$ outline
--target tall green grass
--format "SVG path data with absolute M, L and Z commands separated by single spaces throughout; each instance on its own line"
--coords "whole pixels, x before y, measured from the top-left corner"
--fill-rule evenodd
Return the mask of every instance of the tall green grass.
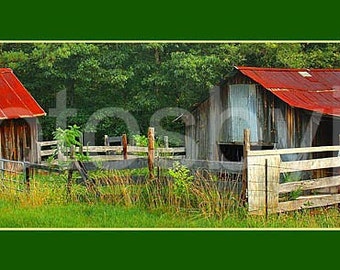
M 238 180 L 230 176 L 226 176 L 222 179 L 208 172 L 198 170 L 191 174 L 186 168 L 173 166 L 172 170 L 162 171 L 156 179 L 148 179 L 148 172 L 144 170 L 98 171 L 91 173 L 91 178 L 95 181 L 96 190 L 88 189 L 85 184 L 78 183 L 78 178 L 75 173 L 69 193 L 67 189 L 67 175 L 35 175 L 30 184 L 30 191 L 26 190 L 24 183 L 10 181 L 2 183 L 0 190 L 0 227 L 5 228 L 336 228 L 340 227 L 339 210 L 335 207 L 298 211 L 283 214 L 271 215 L 267 217 L 248 215 L 247 210 L 240 202 L 238 195 Z

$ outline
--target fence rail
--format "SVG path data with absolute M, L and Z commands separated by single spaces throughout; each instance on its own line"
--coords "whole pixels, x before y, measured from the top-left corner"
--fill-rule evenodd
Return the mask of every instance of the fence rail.
M 86 153 L 89 153 L 92 157 L 103 158 L 103 155 L 114 157 L 114 156 L 119 157 L 120 155 L 124 155 L 124 146 L 108 146 L 102 145 L 104 146 L 84 146 L 82 150 Z M 61 155 L 60 151 L 57 150 L 58 141 L 43 141 L 38 143 L 37 141 L 38 163 L 41 163 L 44 158 L 51 156 L 55 154 Z M 162 155 L 185 155 L 185 147 L 166 147 L 162 148 L 160 147 L 155 149 L 155 156 Z M 135 154 L 148 154 L 148 147 L 130 146 L 129 144 L 126 148 L 126 154 L 134 155 Z M 77 152 L 81 151 L 80 147 L 76 147 L 75 150 Z M 50 147 L 50 149 L 43 149 L 43 147 Z
M 340 152 L 340 146 L 321 146 L 315 147 L 294 148 L 274 150 L 249 150 L 246 152 L 247 174 L 246 174 L 248 189 L 248 196 L 249 212 L 256 214 L 262 214 L 275 213 L 332 205 L 340 203 L 340 194 L 338 194 L 338 189 L 340 185 L 340 175 L 335 175 L 327 177 L 319 177 L 312 179 L 284 183 L 280 183 L 280 175 L 295 172 L 312 171 L 326 169 L 338 170 L 340 173 L 340 157 L 329 157 L 291 161 L 282 161 L 281 155 L 307 153 Z M 301 195 L 280 202 L 280 196 L 294 192 Z M 249 142 L 249 131 L 245 133 L 245 143 Z M 303 193 L 311 193 L 306 195 Z M 321 192 L 327 194 L 320 194 Z
M 4 159 L 0 159 L 0 188 L 7 189 L 13 189 L 19 191 L 30 190 L 30 182 L 31 174 L 33 174 L 33 171 L 38 170 L 48 171 L 50 173 L 52 172 L 63 173 L 64 169 L 57 167 L 53 167 L 44 165 L 21 161 L 10 160 Z
M 181 159 L 171 158 L 156 158 L 154 166 L 163 169 L 167 169 L 172 167 L 175 162 L 179 162 L 182 166 L 183 165 L 192 170 L 202 169 L 203 170 L 207 170 L 213 172 L 224 172 L 232 174 L 238 174 L 242 172 L 243 163 L 241 162 L 212 161 L 200 160 L 195 160 L 180 158 Z M 83 162 L 88 171 L 100 169 L 113 170 L 125 169 L 129 169 L 148 168 L 148 162 L 147 158 L 139 157 L 125 160 L 113 160 L 97 162 Z

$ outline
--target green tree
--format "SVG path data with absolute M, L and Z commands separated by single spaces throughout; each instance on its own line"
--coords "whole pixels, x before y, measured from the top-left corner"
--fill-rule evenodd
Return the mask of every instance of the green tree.
M 146 134 L 151 116 L 158 110 L 167 107 L 177 107 L 190 110 L 201 101 L 207 97 L 212 86 L 216 84 L 236 65 L 267 67 L 316 68 L 340 68 L 340 43 L 277 42 L 215 43 L 104 43 L 69 42 L 57 43 L 18 43 L 0 43 L 0 66 L 12 68 L 18 77 L 46 111 L 56 106 L 56 94 L 63 89 L 67 91 L 67 107 L 77 109 L 77 114 L 73 117 L 69 117 L 67 125 L 76 124 L 83 128 L 91 115 L 98 110 L 107 107 L 119 107 L 130 112 L 138 121 L 142 133 Z M 123 119 L 114 118 L 101 120 L 97 128 L 98 144 L 104 135 L 115 136 L 128 132 Z M 39 119 L 46 139 L 52 139 L 56 127 L 55 118 L 49 116 Z M 183 132 L 183 124 L 179 122 L 173 122 L 173 117 L 164 117 L 162 121 L 165 130 Z

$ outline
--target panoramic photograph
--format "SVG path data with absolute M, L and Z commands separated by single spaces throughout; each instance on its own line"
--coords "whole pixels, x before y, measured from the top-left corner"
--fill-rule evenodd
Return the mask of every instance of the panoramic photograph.
M 163 229 L 282 229 L 338 229 L 340 225 L 340 42 L 245 41 L 241 42 L 187 41 L 160 41 L 70 41 L 0 42 L 0 229 Z

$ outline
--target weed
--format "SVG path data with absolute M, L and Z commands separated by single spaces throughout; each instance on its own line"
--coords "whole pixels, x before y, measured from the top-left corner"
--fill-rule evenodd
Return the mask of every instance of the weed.
M 193 178 L 194 178 L 191 174 L 190 176 L 190 171 L 188 168 L 176 161 L 173 165 L 168 171 L 170 176 L 173 178 L 174 182 L 174 194 L 179 198 L 180 198 L 188 194 L 193 182 Z

